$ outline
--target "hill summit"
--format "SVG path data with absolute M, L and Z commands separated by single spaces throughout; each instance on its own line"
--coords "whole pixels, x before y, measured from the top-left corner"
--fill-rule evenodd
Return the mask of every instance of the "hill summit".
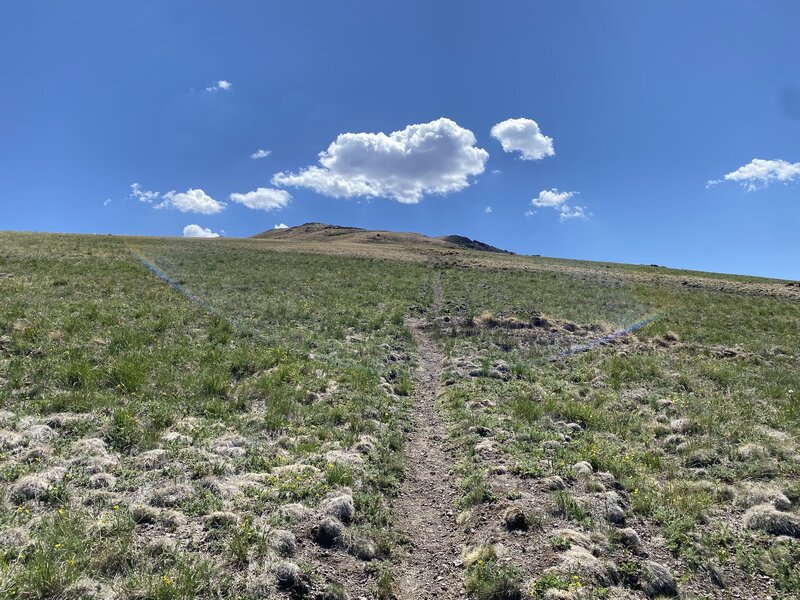
M 437 237 L 430 237 L 422 234 L 409 232 L 396 232 L 384 230 L 375 230 L 311 222 L 289 228 L 271 229 L 257 234 L 251 237 L 260 239 L 294 241 L 367 243 L 384 244 L 399 244 L 411 246 L 433 246 L 441 248 L 454 248 L 506 254 L 513 253 L 461 235 L 448 235 Z

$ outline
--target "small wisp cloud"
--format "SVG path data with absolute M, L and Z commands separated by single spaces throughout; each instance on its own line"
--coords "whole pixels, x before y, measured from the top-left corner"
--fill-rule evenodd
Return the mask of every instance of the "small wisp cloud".
M 159 192 L 149 191 L 143 190 L 139 183 L 133 183 L 129 186 L 131 187 L 131 192 L 130 197 L 138 200 L 145 203 L 151 203 L 157 200 L 161 197 Z
M 214 84 L 205 88 L 207 92 L 227 91 L 231 89 L 232 85 L 233 84 L 226 80 L 219 80 Z
M 272 154 L 271 150 L 259 149 L 258 150 L 250 155 L 250 158 L 255 160 L 264 158 L 268 157 Z
M 585 219 L 589 216 L 586 211 L 586 207 L 582 206 L 569 204 L 568 201 L 579 193 L 575 191 L 561 191 L 556 188 L 551 188 L 553 189 L 540 191 L 537 197 L 531 200 L 531 205 L 538 208 L 553 208 L 559 212 L 559 217 L 561 221 L 572 219 Z M 526 216 L 532 216 L 536 212 L 529 209 L 525 213 Z

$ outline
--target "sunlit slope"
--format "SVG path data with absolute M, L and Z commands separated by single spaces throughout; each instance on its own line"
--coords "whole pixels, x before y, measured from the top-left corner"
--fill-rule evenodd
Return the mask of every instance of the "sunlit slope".
M 548 589 L 606 597 L 646 598 L 678 591 L 687 597 L 790 597 L 798 591 L 800 380 L 800 301 L 788 282 L 501 254 L 409 243 L 343 243 L 224 239 L 198 240 L 0 233 L 0 597 L 90 597 L 89 592 L 148 598 L 257 598 L 266 595 L 339 594 L 390 597 L 410 544 L 400 532 L 393 509 L 404 477 L 404 449 L 417 402 L 414 371 L 421 361 L 405 319 L 415 318 L 416 335 L 440 355 L 428 380 L 437 382 L 436 409 L 446 424 L 446 437 L 433 440 L 451 457 L 455 493 L 441 519 L 464 544 L 453 550 L 465 591 L 478 598 L 499 588 L 543 598 Z M 630 334 L 613 336 L 636 322 L 645 324 Z M 656 594 L 653 572 L 663 575 Z

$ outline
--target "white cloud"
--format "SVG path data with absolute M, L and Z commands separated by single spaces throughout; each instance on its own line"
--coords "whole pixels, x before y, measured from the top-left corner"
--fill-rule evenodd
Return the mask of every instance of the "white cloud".
M 486 214 L 490 214 L 494 211 L 493 210 L 491 206 L 486 206 L 484 210 L 484 211 Z
M 282 223 L 281 223 L 274 225 L 273 229 L 287 229 L 289 228 L 286 224 Z
M 586 207 L 577 205 L 571 205 L 566 202 L 579 193 L 572 191 L 560 191 L 556 188 L 551 188 L 553 189 L 540 191 L 537 197 L 531 200 L 531 205 L 535 207 L 543 207 L 552 208 L 559 211 L 560 221 L 571 219 L 587 219 L 589 215 L 586 211 Z M 525 212 L 525 216 L 532 216 L 536 212 L 529 209 Z
M 129 197 L 137 199 L 142 202 L 151 204 L 157 200 L 161 200 L 154 208 L 175 208 L 183 212 L 191 212 L 203 214 L 214 214 L 219 212 L 226 206 L 224 202 L 219 202 L 209 196 L 201 189 L 189 189 L 185 192 L 179 193 L 173 190 L 164 194 L 158 192 L 143 190 L 139 183 L 134 183 L 130 186 L 132 191 Z
M 281 209 L 288 205 L 292 197 L 287 191 L 273 188 L 259 188 L 256 190 L 245 193 L 232 193 L 229 197 L 231 201 L 242 204 L 249 208 L 259 210 L 269 211 Z
M 738 183 L 748 191 L 764 188 L 775 182 L 789 183 L 800 179 L 800 162 L 794 163 L 778 159 L 774 160 L 754 159 L 751 162 L 725 175 L 722 180 L 711 180 L 707 182 L 707 188 L 727 180 Z
M 524 118 L 505 120 L 493 126 L 490 135 L 500 141 L 504 151 L 508 153 L 518 151 L 524 160 L 537 160 L 554 155 L 553 139 L 542 134 L 536 121 Z
M 132 191 L 131 192 L 130 197 L 134 198 L 142 202 L 151 203 L 156 200 L 160 199 L 160 192 L 146 191 L 142 189 L 140 183 L 134 183 L 130 185 Z
M 220 235 L 207 228 L 204 228 L 196 224 L 189 224 L 183 228 L 183 237 L 204 238 L 215 238 Z
M 108 198 L 103 202 L 103 206 L 107 206 L 108 205 L 112 202 L 112 198 Z
M 584 219 L 588 218 L 588 214 L 584 211 L 586 207 L 576 205 L 572 206 L 564 204 L 560 208 L 560 220 L 563 221 L 569 219 Z
M 225 207 L 225 203 L 217 201 L 208 195 L 201 189 L 195 189 L 191 188 L 184 192 L 179 193 L 175 191 L 171 191 L 163 195 L 163 201 L 155 208 L 174 208 L 182 212 L 190 212 L 202 214 L 215 214 L 220 212 Z
M 539 207 L 557 207 L 563 204 L 567 200 L 573 197 L 577 192 L 570 191 L 560 192 L 557 188 L 553 188 L 550 190 L 544 190 L 540 191 L 539 195 L 531 201 L 532 205 Z
M 473 133 L 446 117 L 428 123 L 409 125 L 405 129 L 389 133 L 346 133 L 339 135 L 326 151 L 320 153 L 319 165 L 310 166 L 295 173 L 279 172 L 272 177 L 273 185 L 305 187 L 332 197 L 384 197 L 410 204 L 418 203 L 425 194 L 445 194 L 461 190 L 470 185 L 469 177 L 483 173 L 488 154 L 484 149 L 475 146 L 476 139 Z
M 211 92 L 215 92 L 221 90 L 226 91 L 230 89 L 232 85 L 229 81 L 223 80 L 219 80 L 214 85 L 206 87 L 206 91 Z
M 251 159 L 258 159 L 265 158 L 270 156 L 272 152 L 270 150 L 258 149 L 258 150 L 250 155 Z

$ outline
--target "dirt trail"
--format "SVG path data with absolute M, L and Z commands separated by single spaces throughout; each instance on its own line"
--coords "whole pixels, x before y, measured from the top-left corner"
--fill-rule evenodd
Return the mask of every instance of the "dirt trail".
M 464 538 L 455 521 L 456 513 L 453 505 L 457 492 L 453 475 L 453 458 L 445 443 L 447 432 L 435 404 L 444 360 L 435 344 L 426 331 L 424 318 L 408 318 L 406 322 L 419 348 L 419 364 L 415 374 L 416 391 L 411 421 L 413 428 L 406 441 L 406 477 L 395 505 L 398 527 L 410 542 L 407 557 L 398 572 L 399 599 L 403 600 L 446 599 L 466 598 L 461 574 L 460 551 Z M 437 273 L 434 282 L 434 301 L 432 309 L 436 313 L 442 306 L 441 284 Z

